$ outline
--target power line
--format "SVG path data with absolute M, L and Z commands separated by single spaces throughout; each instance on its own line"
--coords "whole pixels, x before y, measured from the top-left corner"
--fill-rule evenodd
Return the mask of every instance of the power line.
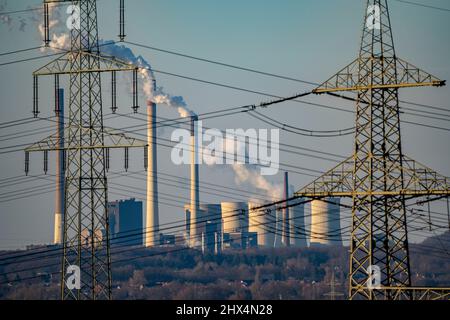
M 416 219 L 421 217 L 419 215 L 413 215 L 417 217 L 411 222 L 418 220 Z M 332 219 L 335 220 L 345 220 L 345 218 L 338 218 L 336 219 Z M 305 229 L 306 232 L 309 237 L 310 232 Z M 340 228 L 335 231 L 344 231 L 342 230 L 344 229 Z M 297 203 L 295 204 L 292 205 L 295 206 L 299 204 L 300 203 Z M 414 213 L 412 210 L 409 210 L 409 212 Z M 7 257 L 9 258 L 5 258 L 5 259 L 14 258 L 12 257 Z M 136 192 L 136 190 L 133 190 L 133 192 Z M 181 208 L 183 208 L 180 206 L 176 206 Z M 174 222 L 172 223 L 168 223 L 171 224 L 176 223 Z M 129 188 L 132 188 L 130 185 Z M 127 233 L 130 231 L 125 232 Z M 279 201 L 282 202 L 284 201 Z M 307 216 L 306 214 L 305 217 Z M 136 231 L 138 230 L 137 228 Z M 18 256 L 13 256 L 16 257 Z
M 3 56 L 13 54 L 24 52 L 30 51 L 38 49 L 43 48 L 43 46 L 36 46 L 38 47 L 34 47 L 25 49 L 21 49 L 13 51 L 6 52 L 2 53 L 0 53 L 0 56 Z
M 3 15 L 8 15 L 22 13 L 26 13 L 35 11 L 39 11 L 43 10 L 43 7 L 30 7 L 30 8 L 18 10 L 10 11 L 6 11 L 0 12 L 0 16 Z M 67 6 L 70 4 L 62 2 L 59 3 L 55 1 L 54 2 L 50 2 L 49 5 L 52 6 L 56 7 L 59 6 Z
M 146 134 L 141 134 L 137 132 L 147 130 L 147 120 L 136 117 L 133 117 L 126 115 L 117 114 L 117 115 L 136 120 L 144 122 L 142 125 L 129 126 L 117 129 L 123 133 L 134 134 L 138 136 L 146 137 Z M 345 159 L 344 156 L 328 152 L 326 152 L 309 148 L 300 147 L 287 144 L 279 143 L 278 145 L 280 146 L 307 151 L 334 157 L 341 159 Z M 329 161 L 336 162 L 336 160 L 319 156 L 296 152 L 294 151 L 280 148 L 281 151 L 302 155 Z M 158 121 L 157 123 L 165 125 L 157 125 L 157 128 L 168 126 L 172 127 L 179 128 L 178 126 L 169 125 L 164 123 L 172 121 L 172 120 L 164 118 L 159 117 L 160 119 L 164 119 L 164 121 Z M 189 125 L 190 119 L 183 118 L 182 117 L 183 121 L 178 121 L 177 123 L 185 125 Z M 174 141 L 160 137 L 157 138 L 160 140 L 169 142 L 174 144 Z M 170 147 L 159 142 L 156 144 L 168 147 Z M 143 129 L 135 130 L 128 130 L 134 128 L 142 128 Z M 203 126 L 204 129 L 210 129 L 209 127 Z M 245 137 L 240 135 L 236 135 L 239 137 Z M 224 151 L 224 154 L 229 154 L 229 153 Z M 201 120 L 205 119 L 200 117 L 199 119 Z M 48 121 L 54 121 L 53 119 Z M 187 144 L 182 144 L 187 146 Z
M 34 8 L 31 8 L 19 10 L 11 11 L 4 12 L 6 11 L 0 12 L 0 16 L 3 15 L 8 15 L 20 13 L 27 13 L 29 12 L 43 10 L 42 7 L 38 7 Z
M 429 5 L 415 2 L 411 1 L 403 0 L 394 0 L 394 1 L 406 4 L 423 7 L 427 8 L 432 9 L 438 10 L 446 12 L 450 12 L 450 9 L 446 8 Z
M 240 219 L 241 214 L 240 210 L 232 210 L 225 212 L 226 214 L 236 212 L 234 215 L 227 215 L 225 220 L 221 218 L 223 217 L 211 219 L 214 220 L 219 220 L 219 219 L 228 221 L 231 217 L 232 218 Z M 145 227 L 140 233 L 136 234 L 117 237 L 114 239 L 125 238 L 138 235 L 143 234 L 156 231 L 152 230 L 148 230 L 147 232 Z M 182 220 L 183 224 L 172 226 L 160 229 L 159 232 L 178 228 L 182 227 L 183 228 L 186 226 Z M 306 200 L 300 203 L 296 203 L 295 205 L 286 205 L 282 208 L 279 208 L 280 210 L 286 208 L 306 203 L 307 203 L 313 200 Z M 260 207 L 271 207 L 273 204 L 267 204 Z M 273 222 L 271 221 L 267 222 L 258 224 L 259 225 L 269 224 Z M 17 258 L 19 256 L 10 257 L 1 259 L 0 260 L 13 258 Z M 99 244 L 105 240 L 98 240 L 95 244 Z M 61 248 L 49 249 L 53 251 L 61 250 Z M 199 220 L 195 223 L 202 223 L 204 222 Z M 276 203 L 282 203 L 285 201 L 279 201 Z M 258 208 L 254 208 L 254 210 L 258 210 Z M 265 214 L 264 212 L 259 215 Z M 26 255 L 20 255 L 25 257 Z M 0 274 L 0 276 L 3 275 L 5 274 Z M 129 232 L 124 232 L 127 233 Z
M 354 128 L 351 128 L 352 131 L 343 130 L 339 131 L 335 131 L 336 133 L 323 133 L 318 133 L 314 131 L 310 131 L 306 130 L 297 128 L 293 130 L 294 127 L 290 126 L 275 120 L 256 111 L 252 112 L 254 113 L 249 113 L 250 116 L 255 118 L 267 124 L 278 128 L 281 130 L 296 134 L 303 136 L 312 137 L 339 137 L 354 134 Z
M 25 62 L 32 61 L 40 59 L 42 59 L 59 55 L 61 55 L 61 53 L 52 53 L 54 54 L 50 54 L 38 56 L 17 60 L 12 61 L 8 62 L 0 63 L 0 66 L 12 65 L 13 64 Z
M 140 235 L 142 233 L 137 233 L 139 234 L 134 234 L 118 237 L 119 238 L 126 238 L 132 236 Z M 273 230 L 268 232 L 272 233 L 279 233 L 278 229 L 272 228 L 270 229 Z M 29 269 L 25 269 L 23 270 L 8 272 L 11 273 L 18 272 L 22 272 L 29 271 Z M 32 260 L 37 260 L 35 259 L 30 259 L 25 261 L 23 260 L 16 263 L 21 263 Z M 117 252 L 115 254 L 124 252 L 126 251 L 127 252 L 131 251 L 128 249 L 123 251 Z M 49 267 L 53 265 L 49 265 L 47 266 L 41 266 L 37 268 L 40 268 Z M 60 250 L 57 248 L 55 249 L 51 249 L 48 251 L 51 251 Z M 305 230 L 307 233 L 304 234 L 308 237 L 309 237 L 309 233 Z M 129 240 L 124 242 L 134 241 L 133 240 L 133 239 Z M 45 256 L 45 258 L 49 258 L 51 256 Z M 259 224 L 263 225 L 266 223 L 261 223 Z M 28 256 L 26 253 L 25 255 L 21 255 L 24 256 Z M 270 222 L 266 224 L 269 224 L 274 222 Z M 331 239 L 332 240 L 331 238 L 327 237 L 327 239 Z M 181 225 L 181 227 L 184 227 L 184 225 Z M 339 230 L 343 230 L 341 227 Z M 266 232 L 269 229 L 265 229 Z M 129 233 L 127 232 L 129 231 L 125 232 L 123 233 Z M 122 247 L 126 247 L 124 246 L 119 246 Z M 9 259 L 10 257 L 9 258 L 5 258 L 5 259 Z M 186 248 L 184 249 L 188 249 L 190 248 Z M 44 252 L 40 252 L 38 253 L 42 253 Z M 298 202 L 297 204 L 294 205 L 298 205 Z M 309 199 L 308 203 L 310 201 Z M 239 214 L 240 213 L 236 214 L 239 215 Z M 16 256 L 15 256 L 16 258 L 18 257 Z M 172 228 L 174 227 L 169 227 Z
M 302 79 L 285 76 L 263 71 L 231 64 L 204 58 L 197 57 L 179 52 L 158 48 L 151 46 L 134 42 L 124 41 L 127 43 L 139 47 L 179 56 L 182 57 L 200 61 L 227 67 L 235 69 L 268 76 L 286 80 L 302 83 L 310 85 L 317 86 L 321 85 L 320 83 L 316 82 L 309 81 Z M 450 110 L 445 108 L 432 106 L 403 100 L 398 100 L 403 103 L 414 105 L 426 108 L 429 108 L 438 110 L 448 112 L 450 113 Z M 345 96 L 337 95 L 344 98 Z
M 209 63 L 239 70 L 245 71 L 262 75 L 269 76 L 281 79 L 293 81 L 306 84 L 313 85 L 317 85 L 317 83 L 286 76 L 267 72 L 245 67 L 230 64 L 209 59 L 197 57 L 178 52 L 154 47 L 133 42 L 128 41 L 124 41 L 125 43 L 139 47 L 161 52 L 170 54 L 195 60 Z
M 437 252 L 443 252 L 438 250 L 437 250 L 433 247 L 427 246 L 432 250 L 427 250 L 427 253 L 433 252 L 433 250 Z M 119 254 L 124 252 L 128 252 L 130 251 L 129 249 L 113 253 L 115 254 Z M 50 267 L 53 265 L 50 265 L 46 266 L 40 266 L 37 268 L 43 268 Z M 24 272 L 30 270 L 28 269 L 23 269 L 25 270 L 15 271 L 18 272 Z M 272 227 L 272 230 L 276 230 L 273 232 L 277 233 L 278 232 L 277 229 L 273 229 Z M 188 250 L 191 248 L 181 248 L 184 250 Z M 140 258 L 144 258 L 148 256 L 149 255 L 145 255 Z M 132 249 L 134 250 L 138 250 L 142 248 L 136 248 L 138 249 Z M 162 254 L 167 253 L 168 253 L 168 251 L 166 252 L 162 252 Z M 26 261 L 33 260 L 37 260 L 35 259 L 30 259 Z M 51 256 L 47 256 L 44 258 L 48 258 Z M 20 261 L 20 263 L 26 262 L 24 261 Z M 267 229 L 262 228 L 266 231 L 269 229 Z M 119 247 L 125 247 L 125 245 L 121 246 Z M 270 231 L 268 231 L 271 233 L 274 233 Z M 56 249 L 51 249 L 52 251 Z M 124 242 L 128 242 L 130 241 L 126 241 Z M 130 235 L 126 236 L 129 237 Z M 424 246 L 422 245 L 421 245 L 422 247 Z M 41 253 L 43 252 L 38 252 Z M 120 261 L 115 261 L 118 262 Z M 34 269 L 36 268 L 31 268 Z

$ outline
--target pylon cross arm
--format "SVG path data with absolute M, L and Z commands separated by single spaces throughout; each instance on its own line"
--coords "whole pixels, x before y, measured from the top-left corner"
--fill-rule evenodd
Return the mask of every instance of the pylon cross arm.
M 100 55 L 84 51 L 74 51 L 72 52 L 68 52 L 63 54 L 59 57 L 33 72 L 33 76 L 40 76 L 69 74 L 80 73 L 110 72 L 115 71 L 134 71 L 140 67 L 112 56 L 101 54 Z M 80 55 L 87 57 L 91 57 L 100 63 L 97 67 L 92 67 L 85 69 L 82 68 L 74 70 L 71 66 L 72 62 L 79 58 Z
M 385 191 L 375 191 L 371 190 L 359 191 L 354 191 L 353 185 L 354 179 L 354 161 L 353 157 L 348 158 L 332 169 L 308 185 L 296 192 L 294 196 L 301 197 L 335 197 L 374 196 L 379 196 L 383 195 L 387 196 L 402 195 L 413 197 L 428 196 L 450 196 L 450 179 L 406 156 L 404 156 L 403 164 L 401 168 L 395 163 L 387 164 L 388 167 L 395 167 L 403 171 L 404 179 L 404 185 L 402 189 Z
M 147 141 L 138 139 L 134 137 L 128 136 L 118 130 L 105 128 L 102 130 L 94 130 L 102 133 L 104 137 L 104 144 L 98 145 L 78 145 L 74 146 L 70 143 L 68 135 L 64 138 L 58 137 L 58 135 L 54 134 L 26 148 L 24 152 L 36 152 L 51 151 L 66 150 L 89 149 L 103 149 L 132 148 L 147 147 Z M 78 128 L 75 130 L 83 130 L 85 134 L 94 129 L 86 128 Z M 65 128 L 65 132 L 70 132 L 69 128 Z M 64 147 L 60 148 L 62 144 Z
M 351 91 L 362 91 L 376 89 L 403 88 L 412 87 L 435 86 L 445 86 L 445 80 L 441 80 L 430 74 L 401 59 L 394 57 L 374 58 L 376 57 L 360 57 L 352 62 L 315 89 L 312 92 L 316 94 Z M 373 65 L 392 65 L 396 71 L 386 77 L 386 82 L 381 84 L 367 84 L 367 79 L 361 75 L 364 71 L 371 70 Z
M 309 195 L 322 196 L 330 196 L 337 193 L 346 194 L 351 194 L 353 187 L 353 165 L 354 167 L 353 157 L 349 157 L 334 168 L 327 172 L 317 179 L 310 184 L 295 193 L 295 196 L 305 196 Z

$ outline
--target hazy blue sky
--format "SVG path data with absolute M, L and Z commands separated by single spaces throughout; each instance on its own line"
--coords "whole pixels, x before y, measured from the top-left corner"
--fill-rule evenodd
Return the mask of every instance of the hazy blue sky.
M 365 2 L 362 0 L 288 0 L 272 1 L 250 0 L 246 1 L 168 0 L 126 0 L 126 26 L 127 40 L 187 54 L 315 82 L 323 81 L 357 57 Z M 450 79 L 450 44 L 448 34 L 450 27 L 450 13 L 390 1 L 391 17 L 398 56 L 443 79 Z M 50 242 L 53 236 L 53 193 L 6 202 L 16 189 L 22 196 L 31 192 L 30 187 L 41 188 L 50 182 L 31 178 L 29 182 L 6 187 L 0 185 L 0 248 L 14 247 L 33 242 Z M 149 60 L 155 69 L 277 95 L 286 96 L 312 89 L 307 85 L 226 68 L 130 46 L 134 51 Z M 266 97 L 208 85 L 157 73 L 157 81 L 170 93 L 183 96 L 190 108 L 200 113 L 236 106 L 270 100 Z M 50 59 L 0 66 L 0 123 L 32 116 L 32 72 Z M 402 128 L 404 153 L 450 177 L 450 132 L 404 124 Z M 350 114 L 293 102 L 289 102 L 260 111 L 276 120 L 307 129 L 325 130 L 353 127 L 354 117 Z M 40 11 L 32 14 L 14 14 L 12 24 L 0 23 L 1 53 L 42 45 L 36 23 L 30 20 L 31 15 L 40 17 Z M 312 138 L 281 132 L 282 143 L 348 155 L 352 152 L 352 136 L 337 138 Z M 118 32 L 118 1 L 99 0 L 99 36 L 104 39 L 116 39 Z M 401 93 L 401 99 L 448 108 L 450 88 L 405 89 Z M 31 124 L 0 129 L 0 147 L 30 143 L 43 138 L 48 134 L 41 134 L 13 139 L 9 135 L 35 128 L 47 128 L 48 122 L 41 121 Z M 236 115 L 206 121 L 205 126 L 220 128 L 267 128 L 266 124 L 246 115 Z M 282 152 L 280 158 L 282 163 L 323 171 L 334 167 L 333 162 Z M 0 180 L 23 174 L 23 152 L 1 154 Z M 231 187 L 235 186 L 233 171 L 226 167 L 210 168 L 202 166 L 200 175 L 203 180 Z M 144 200 L 145 184 L 134 179 L 109 180 L 115 191 Z M 189 178 L 189 167 L 177 167 L 168 162 L 170 149 L 159 147 L 159 165 L 161 172 Z M 182 206 L 189 194 L 187 189 L 174 188 L 167 180 L 159 186 L 161 192 L 173 195 L 163 202 Z M 51 87 L 52 79 L 42 80 L 40 103 L 42 117 L 53 116 Z M 183 219 L 182 209 L 160 203 L 160 215 L 163 222 Z M 3 11 L 19 10 L 39 5 L 41 1 L 0 1 L 7 4 Z M 313 96 L 304 100 L 352 109 L 353 105 L 345 101 Z M 448 121 L 427 119 L 404 115 L 402 119 L 448 128 Z M 40 55 L 39 51 L 0 56 L 0 63 Z M 312 177 L 292 173 L 289 181 L 298 188 L 311 181 Z M 32 175 L 42 175 L 42 155 L 32 155 Z M 132 152 L 131 171 L 142 171 L 142 152 Z M 141 122 L 118 118 L 105 121 L 111 127 L 123 127 Z M 124 93 L 119 99 L 120 113 L 130 113 L 131 98 Z M 214 203 L 234 198 L 226 195 L 219 197 L 201 193 L 201 201 Z M 177 112 L 160 105 L 157 110 L 161 117 L 178 118 Z M 109 115 L 109 77 L 105 77 L 104 105 L 105 113 Z M 415 1 L 448 8 L 448 0 Z M 112 171 L 122 171 L 122 153 L 118 153 Z M 129 189 L 118 191 L 116 182 L 129 185 Z M 269 179 L 274 183 L 281 183 L 281 173 Z M 170 137 L 171 130 L 167 129 L 159 133 L 166 138 Z M 28 24 L 20 32 L 20 17 Z M 111 200 L 125 197 L 110 193 Z M 126 78 L 120 78 L 126 84 L 121 88 L 130 88 Z M 256 190 L 244 185 L 240 189 Z

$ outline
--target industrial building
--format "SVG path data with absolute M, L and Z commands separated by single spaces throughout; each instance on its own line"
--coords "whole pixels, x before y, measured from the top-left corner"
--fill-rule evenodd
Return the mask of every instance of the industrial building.
M 305 204 L 299 204 L 289 208 L 289 221 L 290 233 L 289 231 L 290 237 L 290 246 L 297 247 L 307 247 L 307 240 L 308 236 L 305 230 L 305 217 L 304 213 L 305 209 Z M 296 202 L 302 202 L 301 201 Z
M 196 231 L 199 236 L 201 243 L 201 247 L 204 252 L 220 252 L 222 241 L 222 225 L 221 204 L 200 204 L 197 213 L 197 222 L 191 227 L 192 222 L 191 219 L 191 204 L 187 204 L 184 206 L 185 220 L 185 243 L 189 245 L 191 244 L 190 239 L 191 230 L 195 227 Z
M 275 208 L 253 209 L 263 205 L 263 203 L 254 202 L 223 202 L 219 204 L 200 204 L 195 227 L 197 233 L 201 239 L 201 247 L 204 252 L 219 252 L 223 249 L 238 249 L 239 248 L 243 249 L 251 247 L 270 248 L 285 246 L 282 242 L 282 228 L 284 221 L 284 209 Z M 289 206 L 288 228 L 287 233 L 289 237 L 290 246 L 297 247 L 307 247 L 307 236 L 305 232 L 304 209 L 304 204 Z M 184 210 L 185 222 L 184 233 L 185 243 L 189 245 L 189 238 L 191 230 L 193 229 L 191 215 L 191 204 L 184 204 Z
M 143 203 L 132 198 L 133 199 L 108 202 L 108 209 L 109 221 L 111 240 L 111 244 L 113 245 L 120 242 L 120 245 L 143 245 L 144 236 L 147 232 L 147 229 L 143 232 Z
M 222 243 L 222 213 L 220 204 L 202 204 L 199 206 L 200 210 L 200 220 L 202 227 L 202 247 L 204 252 L 220 252 Z

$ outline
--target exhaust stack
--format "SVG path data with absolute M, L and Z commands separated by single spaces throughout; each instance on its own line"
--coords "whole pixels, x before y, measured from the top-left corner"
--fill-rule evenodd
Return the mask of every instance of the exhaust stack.
M 197 135 L 196 130 L 198 118 L 196 115 L 192 115 L 191 118 L 191 185 L 190 189 L 191 193 L 190 214 L 190 240 L 189 242 L 191 247 L 198 247 L 201 245 L 201 241 L 199 229 L 199 187 L 198 154 Z
M 58 120 L 57 125 L 56 139 L 58 143 L 59 150 L 56 153 L 56 177 L 55 181 L 56 185 L 55 204 L 54 229 L 54 244 L 62 244 L 63 240 L 63 216 L 65 208 L 65 163 L 64 140 L 64 89 L 57 89 L 56 91 L 55 112 Z
M 289 236 L 290 231 L 289 206 L 288 208 L 289 191 L 288 176 L 288 172 L 285 172 L 284 179 L 284 200 L 287 200 L 284 204 L 285 208 L 283 209 L 282 228 L 282 242 L 284 246 L 289 247 L 290 245 L 290 234 Z
M 145 246 L 152 247 L 159 244 L 159 218 L 158 197 L 157 174 L 157 158 L 156 135 L 156 104 L 148 100 L 147 105 L 148 137 L 147 182 L 146 213 Z

